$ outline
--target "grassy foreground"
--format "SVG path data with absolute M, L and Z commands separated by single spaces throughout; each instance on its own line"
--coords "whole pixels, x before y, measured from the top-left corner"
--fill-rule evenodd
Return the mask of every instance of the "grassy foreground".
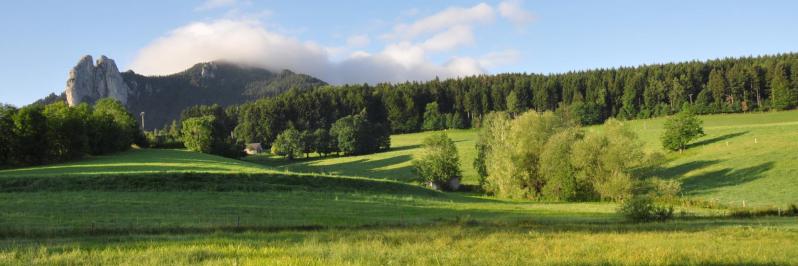
M 39 241 L 3 241 L 0 250 L 0 264 L 157 265 L 423 265 L 526 265 L 535 264 L 588 265 L 606 264 L 621 265 L 786 265 L 798 263 L 798 229 L 791 218 L 769 218 L 767 219 L 718 222 L 693 221 L 638 225 L 542 224 L 532 222 L 511 224 L 447 223 L 433 226 L 312 231 L 289 231 L 273 233 L 244 232 L 239 234 L 131 236 L 105 238 L 90 237 Z

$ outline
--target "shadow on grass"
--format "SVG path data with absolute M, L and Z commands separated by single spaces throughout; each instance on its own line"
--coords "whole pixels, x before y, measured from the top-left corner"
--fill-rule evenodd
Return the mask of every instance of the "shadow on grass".
M 690 172 L 723 162 L 720 160 L 700 160 L 698 161 L 692 161 L 670 167 L 661 167 L 654 171 L 653 172 L 652 176 L 657 176 L 668 179 L 678 179 L 682 177 L 686 174 Z
M 368 159 L 364 158 L 351 161 L 338 163 L 330 165 L 317 165 L 305 162 L 289 166 L 286 169 L 303 172 L 310 172 L 332 174 L 347 176 L 356 176 L 380 179 L 386 179 L 400 181 L 411 181 L 415 178 L 412 174 L 412 166 L 407 165 L 398 167 L 393 166 L 406 163 L 412 160 L 412 156 L 408 155 L 398 155 L 381 159 Z
M 746 168 L 738 169 L 725 168 L 720 170 L 712 171 L 689 177 L 683 180 L 683 190 L 689 195 L 699 195 L 709 193 L 724 187 L 740 185 L 761 178 L 765 172 L 766 172 L 774 168 L 774 162 L 769 162 Z
M 253 221 L 253 217 L 242 215 L 229 215 L 217 224 L 177 225 L 165 225 L 160 223 L 146 224 L 137 224 L 121 219 L 115 219 L 111 222 L 64 227 L 33 227 L 29 225 L 19 228 L 10 226 L 0 229 L 0 240 L 17 238 L 42 239 L 64 237 L 86 237 L 178 235 L 254 232 L 286 232 L 298 233 L 310 231 L 331 232 L 343 230 L 355 233 L 372 230 L 404 230 L 422 232 L 426 230 L 448 230 L 454 227 L 472 228 L 481 232 L 526 234 L 532 231 L 551 234 L 566 233 L 597 234 L 671 233 L 669 232 L 693 233 L 727 227 L 769 227 L 794 226 L 794 217 L 769 217 L 747 218 L 717 217 L 683 217 L 664 222 L 631 223 L 614 214 L 580 213 L 565 213 L 554 215 L 527 213 L 515 213 L 511 211 L 467 210 L 421 206 L 408 206 L 396 205 L 393 209 L 394 216 L 386 217 L 379 217 L 372 219 L 359 219 L 342 224 L 325 224 L 309 220 L 274 224 L 267 220 L 259 220 Z M 198 217 L 186 217 L 187 222 Z
M 690 144 L 687 145 L 687 149 L 693 148 L 711 144 L 723 141 L 740 136 L 744 135 L 748 133 L 748 131 L 742 131 L 744 132 L 739 132 L 727 134 L 712 138 L 700 141 Z
M 367 157 L 350 157 L 353 161 L 345 161 L 327 165 L 318 164 L 318 162 L 329 159 L 338 158 L 346 158 L 342 156 L 314 157 L 303 159 L 299 159 L 291 161 L 278 157 L 265 156 L 265 155 L 248 158 L 247 161 L 283 170 L 287 170 L 300 173 L 311 173 L 332 174 L 336 175 L 366 177 L 378 179 L 384 179 L 408 182 L 413 180 L 412 166 L 408 165 L 395 167 L 395 165 L 403 164 L 412 160 L 412 155 L 402 154 L 379 159 L 371 159 Z
M 10 176 L 43 176 L 66 175 L 81 175 L 86 176 L 90 175 L 107 174 L 141 173 L 152 172 L 230 172 L 231 168 L 204 166 L 166 166 L 138 165 L 133 163 L 128 165 L 79 165 L 57 166 L 42 168 L 31 168 L 10 170 L 2 174 Z

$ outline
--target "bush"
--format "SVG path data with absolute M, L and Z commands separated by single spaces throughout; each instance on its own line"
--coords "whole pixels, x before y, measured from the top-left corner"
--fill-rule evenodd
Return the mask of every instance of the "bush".
M 452 180 L 461 177 L 460 163 L 457 150 L 453 141 L 444 133 L 439 133 L 427 137 L 423 142 L 423 150 L 420 156 L 413 161 L 414 167 L 420 181 L 447 190 L 455 190 L 458 188 L 450 186 Z
M 654 195 L 657 200 L 667 202 L 674 202 L 678 199 L 678 195 L 681 191 L 682 187 L 682 183 L 677 180 L 663 180 L 655 177 L 649 180 L 650 185 L 651 183 L 653 197 Z
M 660 221 L 664 221 L 673 217 L 673 207 L 670 206 L 666 207 L 657 205 L 651 197 L 645 196 L 636 196 L 623 202 L 618 212 L 623 215 L 627 219 L 631 221 L 637 222 Z

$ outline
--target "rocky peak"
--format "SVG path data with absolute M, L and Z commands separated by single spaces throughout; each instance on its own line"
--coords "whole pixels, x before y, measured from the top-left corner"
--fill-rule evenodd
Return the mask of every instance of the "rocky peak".
M 67 81 L 65 92 L 68 104 L 74 106 L 83 102 L 93 103 L 99 99 L 109 97 L 113 98 L 127 105 L 128 95 L 130 90 L 124 81 L 114 61 L 102 55 L 97 61 L 95 65 L 91 56 L 88 55 L 81 58 L 77 65 L 70 70 L 69 77 Z

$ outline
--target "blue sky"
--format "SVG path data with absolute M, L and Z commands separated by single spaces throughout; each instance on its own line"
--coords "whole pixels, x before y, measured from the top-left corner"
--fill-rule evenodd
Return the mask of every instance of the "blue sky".
M 333 83 L 417 80 L 484 73 L 515 72 L 547 73 L 574 70 L 798 51 L 798 1 L 577 1 L 512 0 L 506 1 L 265 1 L 247 0 L 173 1 L 3 1 L 0 5 L 0 59 L 0 102 L 23 106 L 52 92 L 59 93 L 63 90 L 69 70 L 82 55 L 105 55 L 116 60 L 120 70 L 130 69 L 143 74 L 166 74 L 178 71 L 198 62 L 222 59 L 273 69 L 289 69 L 314 75 Z

